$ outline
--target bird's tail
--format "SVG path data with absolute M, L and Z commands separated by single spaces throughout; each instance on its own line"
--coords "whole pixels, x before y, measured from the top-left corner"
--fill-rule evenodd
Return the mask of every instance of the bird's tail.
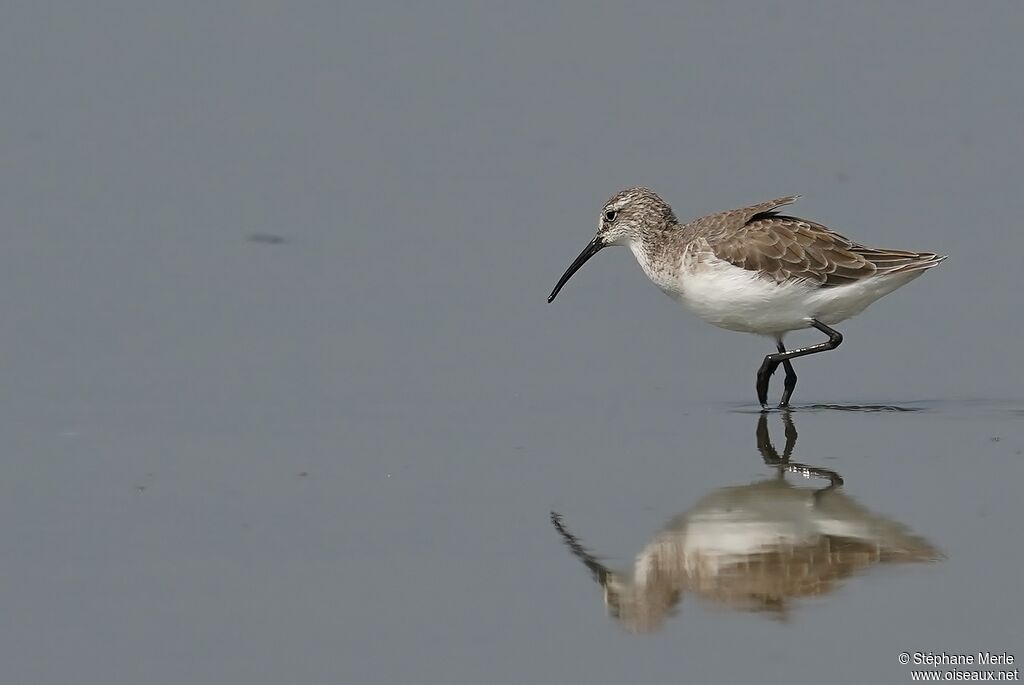
M 861 248 L 856 250 L 862 256 L 877 268 L 876 274 L 882 275 L 904 273 L 927 270 L 936 266 L 948 257 L 929 252 L 919 253 L 909 251 L 866 248 Z

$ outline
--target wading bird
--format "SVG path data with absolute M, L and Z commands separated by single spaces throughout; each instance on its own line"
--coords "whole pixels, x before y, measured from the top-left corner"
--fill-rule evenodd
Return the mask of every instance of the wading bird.
M 901 287 L 947 258 L 933 253 L 865 247 L 815 222 L 780 213 L 778 209 L 794 202 L 798 196 L 784 197 L 747 207 L 713 214 L 680 225 L 670 206 L 649 188 L 635 187 L 616 192 L 603 207 L 595 237 L 563 274 L 547 300 L 550 304 L 570 277 L 588 260 L 607 246 L 628 246 L 650 280 L 705 321 L 725 329 L 768 336 L 776 342 L 777 352 L 766 355 L 757 372 L 756 391 L 762 409 L 767 409 L 769 379 L 781 363 L 786 373 L 780 407 L 788 407 L 797 379 L 790 359 L 837 348 L 844 338 L 833 326 L 859 313 L 876 300 Z M 788 351 L 782 342 L 786 332 L 813 327 L 828 336 L 825 342 Z

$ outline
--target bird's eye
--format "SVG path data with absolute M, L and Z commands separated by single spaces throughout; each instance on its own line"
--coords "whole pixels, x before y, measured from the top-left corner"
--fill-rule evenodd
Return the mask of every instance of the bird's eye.
M 617 211 L 613 210 L 609 210 L 604 213 L 604 217 L 607 222 L 614 222 L 617 216 Z

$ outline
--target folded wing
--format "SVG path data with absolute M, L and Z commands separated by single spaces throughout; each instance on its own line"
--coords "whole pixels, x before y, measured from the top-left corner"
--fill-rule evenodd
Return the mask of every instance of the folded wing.
M 872 276 L 922 270 L 933 267 L 946 258 L 937 254 L 865 247 L 817 223 L 791 216 L 776 214 L 775 209 L 796 199 L 789 197 L 705 218 L 702 222 L 707 243 L 717 257 L 745 269 L 759 272 L 765 277 L 780 283 L 796 280 L 812 283 L 822 287 L 833 287 L 852 283 Z

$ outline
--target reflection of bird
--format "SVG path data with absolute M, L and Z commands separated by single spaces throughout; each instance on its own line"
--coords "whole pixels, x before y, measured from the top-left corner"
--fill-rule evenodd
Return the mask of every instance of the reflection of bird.
M 552 512 L 551 521 L 567 546 L 591 571 L 595 580 L 603 587 L 608 612 L 632 632 L 647 633 L 658 629 L 686 592 L 735 610 L 766 612 L 783 619 L 787 616 L 794 598 L 829 594 L 840 580 L 876 564 L 933 561 L 942 558 L 942 553 L 927 541 L 910 533 L 904 525 L 871 513 L 836 487 L 843 481 L 832 471 L 789 462 L 788 456 L 797 434 L 787 417 L 787 448 L 780 458 L 769 438 L 764 414 L 758 422 L 758 447 L 767 462 L 802 474 L 829 478 L 829 486 L 815 490 L 796 487 L 780 477 L 742 486 L 720 488 L 708 494 L 687 511 L 670 520 L 636 558 L 632 574 L 620 574 L 606 567 L 568 531 L 560 515 Z
M 787 406 L 797 380 L 790 359 L 837 348 L 844 337 L 831 327 L 863 311 L 870 304 L 945 260 L 944 255 L 865 247 L 817 223 L 779 213 L 778 208 L 793 203 L 797 197 L 784 197 L 744 208 L 706 216 L 681 226 L 669 205 L 650 189 L 638 187 L 620 191 L 610 198 L 601 212 L 596 236 L 564 273 L 548 298 L 551 303 L 567 280 L 598 251 L 610 245 L 628 245 L 651 282 L 711 324 L 730 330 L 767 335 L 775 340 L 778 352 L 766 356 L 757 374 L 756 390 L 761 407 L 766 407 L 769 378 L 782 363 L 786 376 L 780 406 Z M 782 341 L 787 332 L 814 327 L 829 338 L 827 342 L 787 351 Z

